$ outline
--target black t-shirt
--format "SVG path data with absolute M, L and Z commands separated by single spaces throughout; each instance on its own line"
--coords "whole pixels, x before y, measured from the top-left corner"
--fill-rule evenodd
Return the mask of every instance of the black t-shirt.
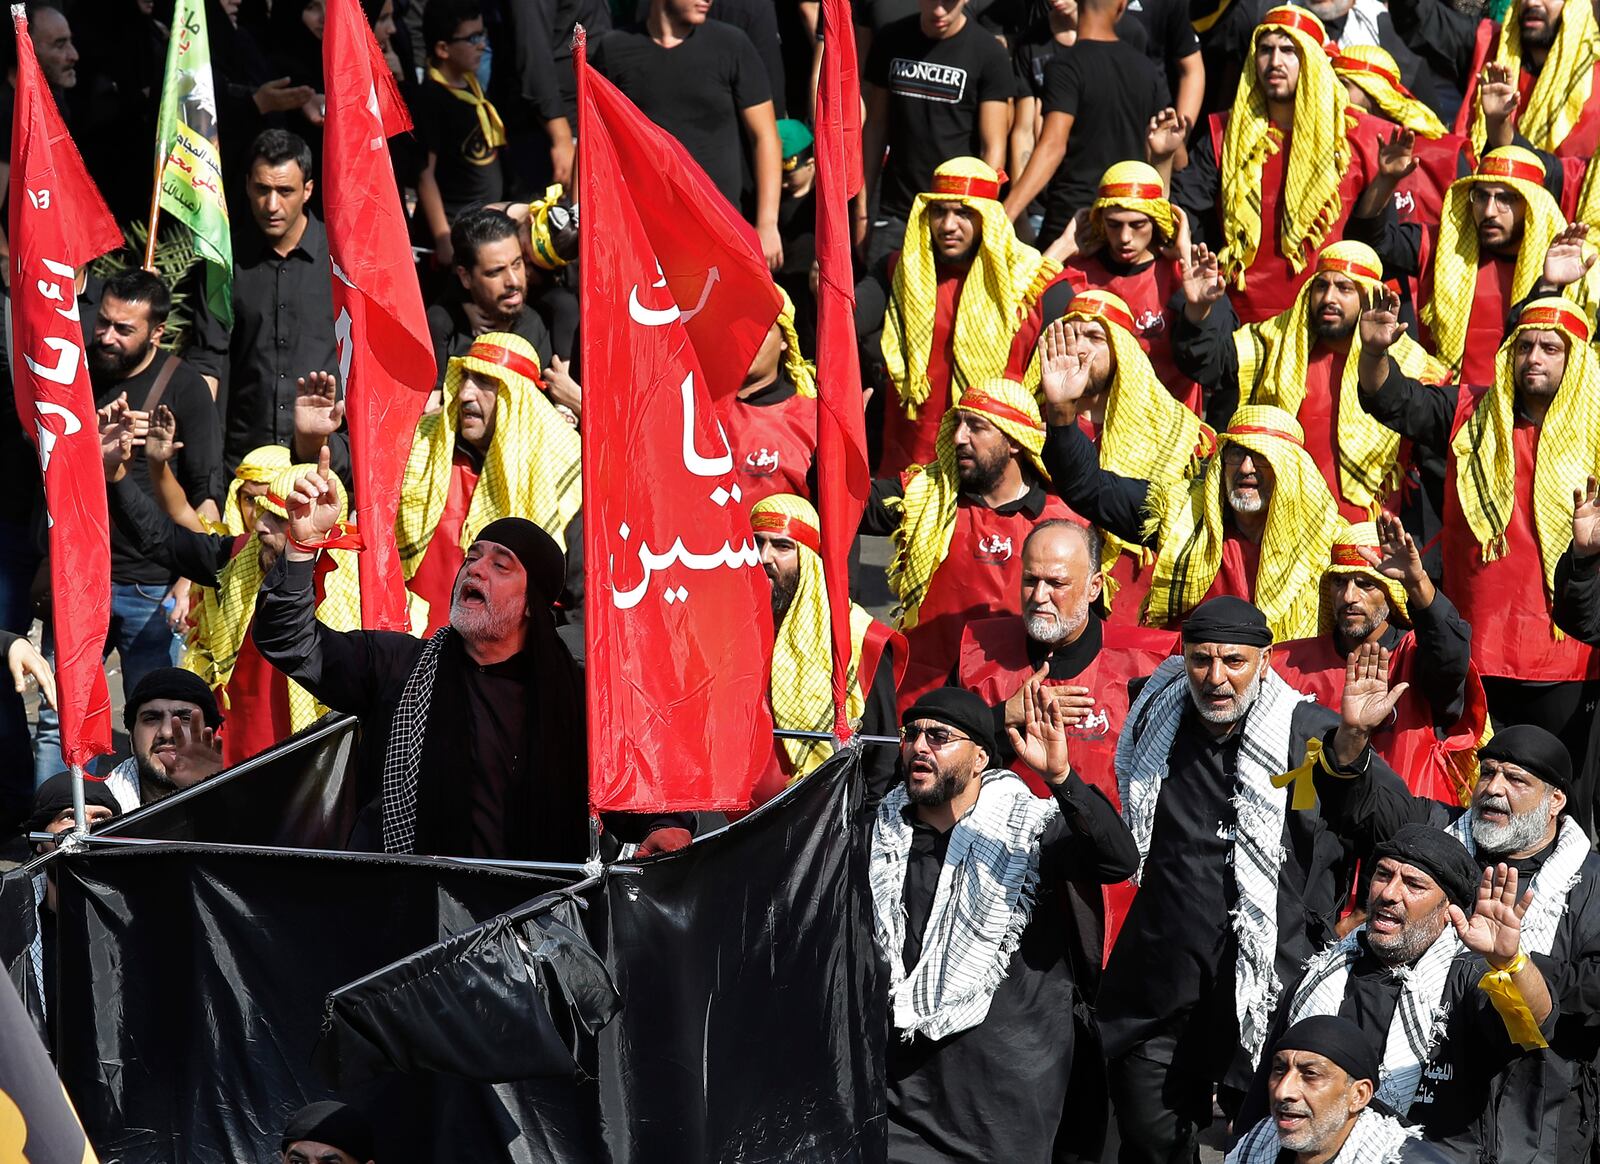
M 889 156 L 880 187 L 880 213 L 897 218 L 907 218 L 914 198 L 929 187 L 935 168 L 952 157 L 981 155 L 979 106 L 983 102 L 1008 101 L 1016 88 L 1008 54 L 993 36 L 970 18 L 954 36 L 934 41 L 923 34 L 917 17 L 884 28 L 873 40 L 864 75 L 871 84 L 889 90 Z
M 435 175 L 447 217 L 452 219 L 463 210 L 500 200 L 504 190 L 500 151 L 489 146 L 484 136 L 475 106 L 454 96 L 439 82 L 427 78 L 416 88 L 414 113 L 417 139 L 424 149 L 436 156 Z
M 1073 113 L 1074 121 L 1065 154 L 1046 191 L 1046 227 L 1042 237 L 1054 238 L 1070 219 L 1073 212 L 1092 201 L 1101 176 L 1109 166 L 1119 161 L 1145 158 L 1148 120 L 1168 104 L 1167 84 L 1159 69 L 1137 49 L 1120 41 L 1082 41 L 1058 50 L 1046 68 L 1043 113 Z
M 176 438 L 184 444 L 170 466 L 191 505 L 197 507 L 208 498 L 215 500 L 221 495 L 222 436 L 218 411 L 207 384 L 186 362 L 172 376 L 158 401 L 171 409 L 177 422 Z M 114 583 L 166 587 L 174 580 L 170 571 L 142 555 L 114 522 L 110 529 L 111 575 Z M 127 379 L 95 388 L 96 407 L 104 407 L 125 391 L 131 407 L 143 410 L 169 354 L 161 353 L 141 373 Z M 127 465 L 127 474 L 152 501 L 157 501 L 142 448 L 136 449 Z
M 590 52 L 590 63 L 624 92 L 651 120 L 675 136 L 733 205 L 739 205 L 742 182 L 742 111 L 773 100 L 764 65 L 748 36 L 737 27 L 709 20 L 672 49 L 660 47 L 642 28 L 609 32 Z
M 1129 4 L 1117 27 L 1118 38 L 1137 44 L 1136 40 L 1128 35 L 1128 25 L 1137 24 L 1143 34 L 1142 48 L 1151 61 L 1165 69 L 1173 63 L 1199 51 L 1199 42 L 1190 19 L 1188 5 L 1182 0 L 1129 0 Z

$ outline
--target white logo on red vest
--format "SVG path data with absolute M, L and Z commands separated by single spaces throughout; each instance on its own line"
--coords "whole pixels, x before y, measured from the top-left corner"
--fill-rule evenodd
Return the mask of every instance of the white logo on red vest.
M 751 475 L 761 477 L 772 476 L 777 470 L 781 459 L 778 450 L 771 450 L 764 447 L 746 455 L 744 459 L 744 470 Z
M 1394 205 L 1397 213 L 1406 213 L 1414 211 L 1415 207 L 1414 195 L 1409 191 L 1397 191 L 1394 196 Z
M 1136 329 L 1143 335 L 1162 332 L 1165 328 L 1164 316 L 1159 312 L 1152 310 L 1147 310 L 1139 315 L 1135 321 Z
M 1110 727 L 1108 713 L 1103 707 L 1094 710 L 1081 722 L 1068 729 L 1070 737 L 1079 739 L 1096 740 L 1104 738 L 1109 732 Z
M 1003 537 L 997 534 L 978 539 L 976 557 L 1001 562 L 1010 560 L 1013 552 L 1013 545 L 1012 540 L 1009 536 Z

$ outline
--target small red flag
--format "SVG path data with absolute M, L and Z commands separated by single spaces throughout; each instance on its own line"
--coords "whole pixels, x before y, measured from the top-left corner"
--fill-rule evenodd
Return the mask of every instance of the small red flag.
M 824 575 L 828 586 L 834 665 L 835 734 L 842 740 L 850 734 L 845 712 L 850 646 L 848 556 L 871 488 L 854 320 L 855 300 L 850 228 L 850 200 L 862 185 L 860 96 L 849 0 L 822 0 L 821 13 L 824 40 L 816 108 L 817 251 L 819 270 L 817 481 Z M 873 677 L 862 675 L 859 682 L 869 686 Z
M 323 39 L 326 98 L 323 195 L 332 267 L 333 308 L 350 441 L 357 524 L 366 547 L 358 557 L 363 627 L 403 631 L 409 628 L 405 589 L 394 534 L 399 491 L 416 424 L 435 381 L 436 369 L 407 229 L 387 145 L 388 136 L 409 129 L 411 123 L 358 0 L 328 0 Z
M 735 389 L 777 311 L 778 300 L 751 231 L 735 229 L 724 200 L 691 160 L 586 61 L 581 36 L 573 54 L 578 75 L 581 231 L 584 398 L 583 450 L 590 801 L 594 811 L 743 810 L 772 752 L 772 722 L 765 700 L 772 640 L 769 587 L 761 571 L 728 444 L 711 408 L 709 367 L 720 366 Z
M 38 66 L 21 5 L 12 8 L 17 54 L 9 197 L 13 382 L 18 417 L 37 445 L 49 518 L 49 548 L 61 747 L 67 765 L 81 765 L 111 749 L 111 710 L 103 663 L 110 604 L 109 524 L 96 412 L 86 364 L 75 277 L 76 269 L 123 243 L 119 229 L 87 173 Z

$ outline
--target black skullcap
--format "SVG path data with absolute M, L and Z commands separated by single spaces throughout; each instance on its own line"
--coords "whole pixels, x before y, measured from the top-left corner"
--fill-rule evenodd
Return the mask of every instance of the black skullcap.
M 1342 1017 L 1325 1015 L 1304 1018 L 1290 1026 L 1274 1045 L 1274 1052 L 1293 1050 L 1305 1051 L 1322 1056 L 1342 1068 L 1353 1080 L 1366 1079 L 1376 1086 L 1379 1076 L 1380 1061 L 1375 1047 L 1356 1023 Z
M 295 1142 L 309 1142 L 325 1144 L 344 1152 L 361 1162 L 372 1160 L 374 1154 L 372 1128 L 366 1117 L 354 1107 L 334 1101 L 319 1101 L 303 1107 L 292 1117 L 283 1134 L 281 1150 L 287 1152 Z
M 1497 730 L 1490 742 L 1478 751 L 1479 760 L 1490 759 L 1519 766 L 1546 783 L 1570 795 L 1573 781 L 1573 768 L 1570 753 L 1558 737 L 1543 728 L 1529 724 L 1519 724 Z
M 1373 865 L 1386 857 L 1426 870 L 1444 892 L 1450 901 L 1465 911 L 1472 909 L 1482 874 L 1482 868 L 1454 836 L 1434 827 L 1414 823 L 1403 826 L 1387 841 L 1375 847 L 1373 854 Z
M 1235 596 L 1223 595 L 1203 601 L 1188 615 L 1182 626 L 1182 641 L 1187 644 L 1224 644 L 1263 647 L 1272 645 L 1273 636 L 1265 615 L 1251 603 Z
M 998 755 L 993 734 L 994 711 L 978 696 L 967 690 L 951 687 L 939 687 L 921 696 L 902 716 L 902 726 L 917 720 L 933 720 L 962 731 L 987 752 L 992 763 Z
M 159 699 L 188 702 L 197 705 L 202 713 L 206 726 L 216 730 L 223 721 L 212 689 L 195 672 L 173 667 L 162 667 L 145 674 L 126 697 L 124 711 L 124 726 L 131 733 L 139 709 L 143 704 Z
M 489 542 L 502 546 L 516 556 L 526 572 L 529 596 L 537 596 L 547 605 L 553 605 L 560 596 L 564 586 L 566 571 L 565 557 L 560 547 L 549 534 L 532 521 L 518 517 L 504 517 L 491 522 L 478 532 L 474 541 Z
M 73 806 L 72 781 L 70 772 L 60 772 L 46 780 L 35 790 L 27 824 L 28 831 L 41 831 L 63 811 Z M 101 780 L 85 775 L 84 782 L 84 797 L 86 807 L 99 805 L 108 809 L 114 814 L 121 813 L 121 807 L 107 785 Z

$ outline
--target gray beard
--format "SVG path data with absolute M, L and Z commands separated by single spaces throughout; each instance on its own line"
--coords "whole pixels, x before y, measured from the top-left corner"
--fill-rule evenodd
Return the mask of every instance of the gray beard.
M 1343 1128 L 1348 1117 L 1344 1111 L 1330 1109 L 1317 1116 L 1313 1115 L 1306 1126 L 1299 1131 L 1286 1137 L 1280 1134 L 1279 1141 L 1281 1148 L 1296 1153 L 1317 1153 L 1325 1150 Z
M 1256 675 L 1245 692 L 1238 696 L 1232 710 L 1223 711 L 1213 710 L 1202 706 L 1192 686 L 1189 688 L 1191 700 L 1200 716 L 1209 723 L 1223 725 L 1236 723 L 1244 718 L 1259 696 L 1264 672 L 1258 670 Z
M 1369 926 L 1366 932 L 1368 946 L 1381 963 L 1387 966 L 1410 965 L 1425 953 L 1442 932 L 1448 903 L 1443 903 L 1427 917 L 1404 925 L 1399 933 L 1390 938 L 1373 934 Z
M 1029 638 L 1045 645 L 1054 646 L 1066 641 L 1084 626 L 1088 618 L 1087 606 L 1071 620 L 1063 619 L 1059 614 L 1054 617 L 1049 617 L 1038 615 L 1028 616 L 1026 620 L 1026 632 Z
M 452 628 L 466 640 L 472 642 L 484 639 L 493 640 L 507 637 L 523 617 L 519 611 L 496 611 L 485 604 L 476 608 L 465 607 L 458 595 L 452 602 L 449 621 Z
M 1493 825 L 1480 818 L 1474 808 L 1471 824 L 1471 832 L 1475 843 L 1481 851 L 1498 855 L 1525 851 L 1533 848 L 1543 839 L 1547 826 L 1551 790 L 1547 788 L 1539 804 L 1526 812 L 1512 814 L 1504 825 Z
M 1230 506 L 1236 513 L 1252 514 L 1260 512 L 1264 509 L 1265 505 L 1259 491 L 1248 495 L 1238 491 L 1229 493 L 1228 500 Z

